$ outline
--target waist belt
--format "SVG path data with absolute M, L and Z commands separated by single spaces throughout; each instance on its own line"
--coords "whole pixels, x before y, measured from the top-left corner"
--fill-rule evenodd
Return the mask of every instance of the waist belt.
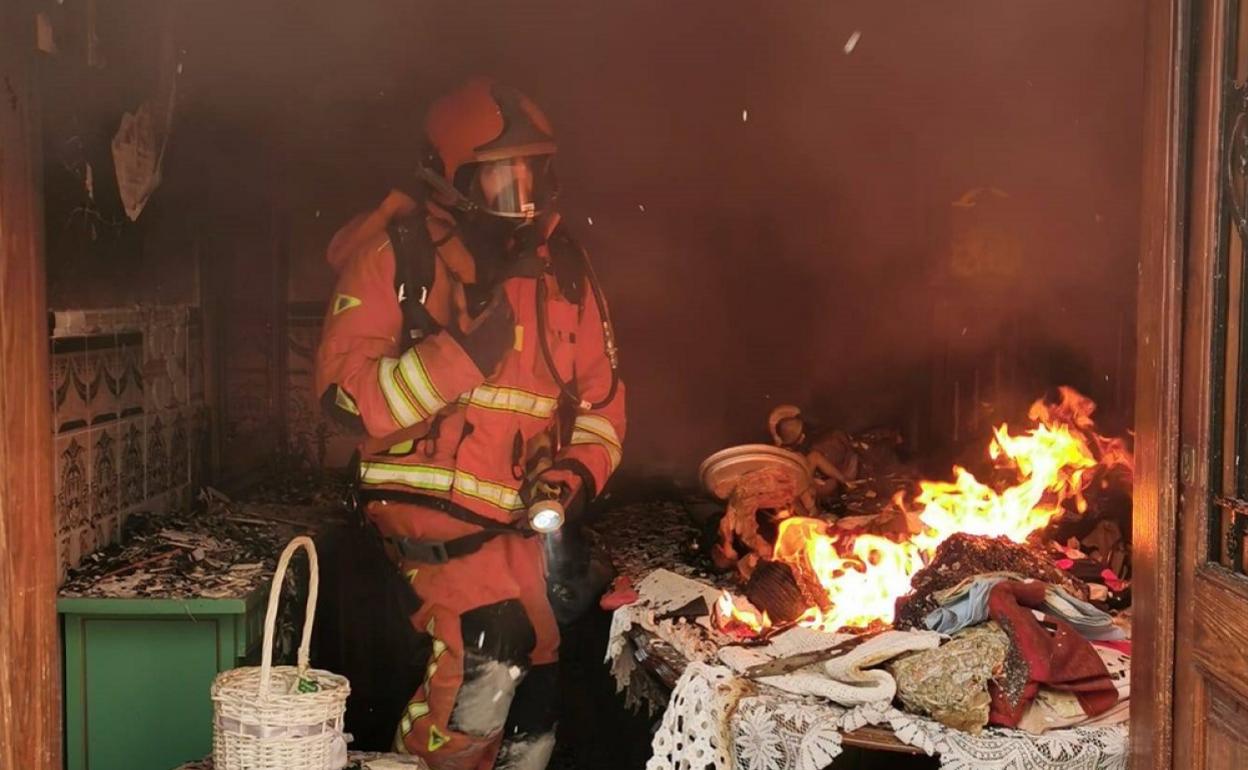
M 445 541 L 419 540 L 407 537 L 395 537 L 382 535 L 383 539 L 393 545 L 404 559 L 427 564 L 444 564 L 453 559 L 468 555 L 477 551 L 487 542 L 499 536 L 506 535 L 529 537 L 535 533 L 493 520 L 445 499 L 414 493 L 381 489 L 360 489 L 359 494 L 360 502 L 394 502 L 413 505 L 437 510 L 459 520 L 480 527 L 481 531 Z

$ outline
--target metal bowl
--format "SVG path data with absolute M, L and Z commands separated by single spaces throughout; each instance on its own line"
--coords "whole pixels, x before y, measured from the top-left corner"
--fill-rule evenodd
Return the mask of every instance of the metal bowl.
M 806 489 L 812 482 L 811 475 L 805 460 L 801 455 L 775 446 L 763 444 L 749 444 L 727 448 L 713 454 L 703 461 L 699 469 L 700 482 L 708 492 L 720 499 L 726 500 L 744 474 L 765 468 L 776 468 L 792 475 L 797 489 Z

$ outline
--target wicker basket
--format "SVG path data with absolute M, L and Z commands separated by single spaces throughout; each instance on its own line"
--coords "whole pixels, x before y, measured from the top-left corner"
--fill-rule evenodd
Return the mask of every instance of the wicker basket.
M 287 545 L 280 557 L 271 586 L 264 628 L 262 666 L 237 668 L 217 675 L 210 692 L 214 707 L 213 754 L 215 770 L 340 770 L 346 763 L 346 737 L 343 732 L 343 719 L 350 688 L 347 678 L 328 672 L 309 668 L 309 648 L 319 585 L 317 553 L 309 537 L 297 537 Z M 310 585 L 297 666 L 272 666 L 273 635 L 283 578 L 293 553 L 302 546 L 309 556 Z M 306 685 L 315 682 L 314 691 Z

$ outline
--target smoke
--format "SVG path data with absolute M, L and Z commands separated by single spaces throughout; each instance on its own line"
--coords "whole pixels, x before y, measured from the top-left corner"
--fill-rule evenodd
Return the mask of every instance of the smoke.
M 1080 390 L 1128 404 L 1130 391 L 1102 378 L 1129 371 L 1133 340 L 1121 338 L 1133 319 L 1142 102 L 1143 7 L 1127 0 L 779 3 L 496 1 L 244 3 L 237 1 L 188 6 L 188 64 L 197 118 L 268 149 L 293 221 L 292 298 L 321 301 L 331 289 L 322 249 L 335 225 L 372 202 L 409 167 L 427 98 L 469 73 L 490 72 L 530 93 L 551 114 L 560 137 L 564 216 L 593 255 L 616 319 L 631 404 L 626 466 L 634 471 L 690 475 L 702 456 L 730 442 L 763 438 L 768 409 L 781 402 L 797 402 L 828 422 L 853 427 L 888 422 L 903 428 L 934 410 L 933 382 L 955 362 L 982 359 L 1017 339 L 1048 359 L 1025 362 L 1037 382 L 1058 374 L 1066 360 Z M 949 279 L 957 199 L 981 186 L 1009 194 L 1009 234 L 1021 245 L 1013 268 L 992 281 Z

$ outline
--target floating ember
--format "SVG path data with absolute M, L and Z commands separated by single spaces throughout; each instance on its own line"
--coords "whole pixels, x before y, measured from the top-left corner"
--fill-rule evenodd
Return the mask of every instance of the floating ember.
M 961 533 L 1024 543 L 1029 536 L 1072 508 L 1081 514 L 1088 509 L 1084 493 L 1097 475 L 1119 467 L 1129 476 L 1133 469 L 1132 454 L 1123 439 L 1102 437 L 1093 431 L 1094 402 L 1070 388 L 1062 387 L 1057 405 L 1037 400 L 1028 411 L 1033 427 L 1015 435 L 1005 423 L 995 429 L 987 451 L 997 470 L 1014 478 L 1009 483 L 988 484 L 960 465 L 953 468 L 953 481 L 920 481 L 920 492 L 909 502 L 901 493 L 892 501 L 895 507 L 918 516 L 920 532 L 896 539 L 842 530 L 814 518 L 794 517 L 782 520 L 770 559 L 790 565 L 800 587 L 814 585 L 824 594 L 799 617 L 798 624 L 830 631 L 892 623 L 896 600 L 911 590 L 911 577 L 931 561 L 938 547 L 953 535 Z M 746 613 L 727 594 L 721 616 L 748 628 L 762 628 L 757 611 Z

